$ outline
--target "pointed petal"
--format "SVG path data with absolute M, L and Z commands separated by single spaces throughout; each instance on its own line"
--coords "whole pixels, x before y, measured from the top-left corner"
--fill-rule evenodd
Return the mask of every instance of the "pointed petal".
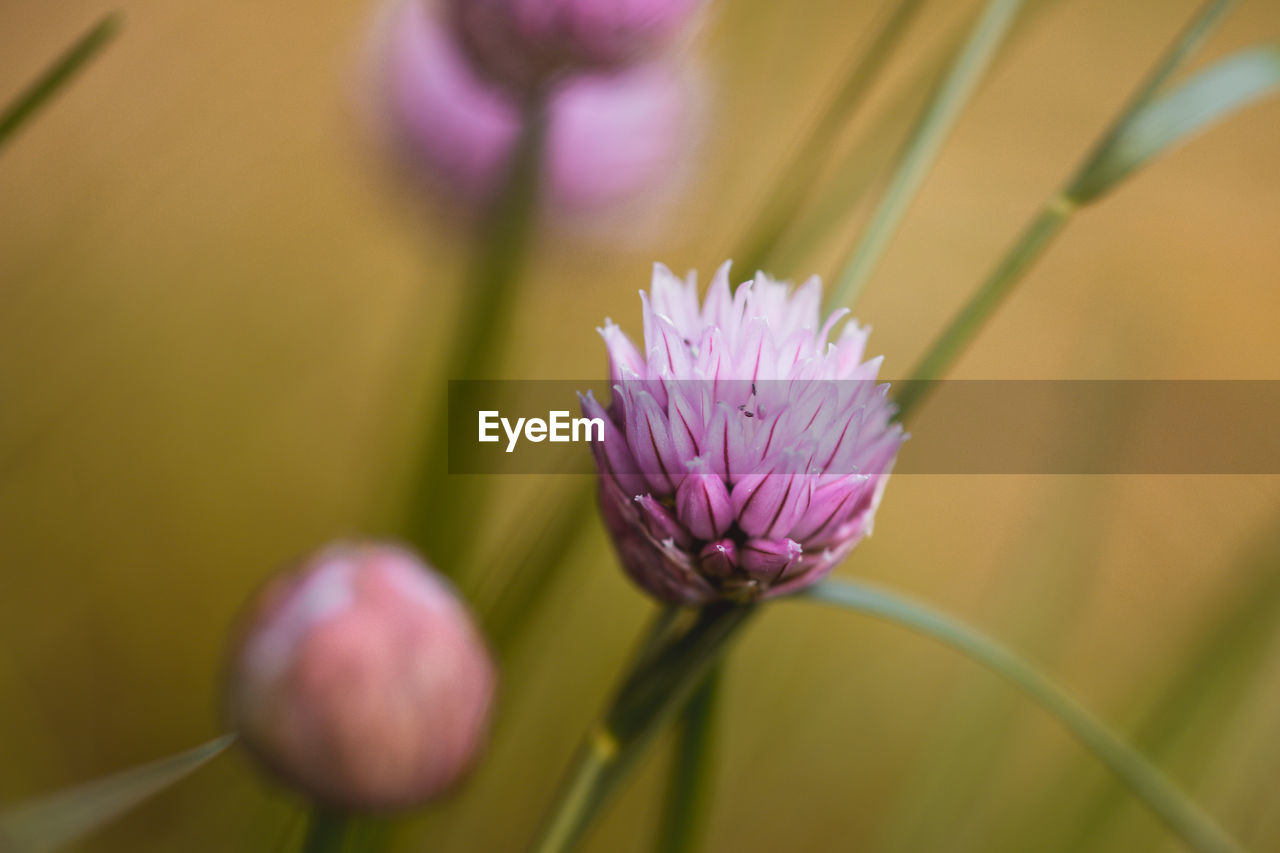
M 625 433 L 628 446 L 638 465 L 639 471 L 653 490 L 660 495 L 673 495 L 676 486 L 682 477 L 683 469 L 670 434 L 669 426 L 664 412 L 652 395 L 645 390 L 631 389 L 625 408 Z
M 693 460 L 689 467 L 690 471 L 676 491 L 676 509 L 678 517 L 694 536 L 707 540 L 714 539 L 726 533 L 734 520 L 733 507 L 728 489 L 722 479 L 710 471 L 706 460 L 700 458 Z
M 646 481 L 639 474 L 638 465 L 627 445 L 625 437 L 592 394 L 579 395 L 583 415 L 589 418 L 600 418 L 604 423 L 603 442 L 592 442 L 592 450 L 596 457 L 596 463 L 603 476 L 611 477 L 625 494 L 632 496 L 647 489 Z
M 727 578 L 732 576 L 737 569 L 739 562 L 738 550 L 736 544 L 730 539 L 723 539 L 707 544 L 701 551 L 699 555 L 700 568 L 706 575 L 717 578 Z
M 646 376 L 648 372 L 646 362 L 629 338 L 616 324 L 606 318 L 605 325 L 597 330 L 605 342 L 610 362 L 610 382 L 617 382 L 625 371 L 640 377 Z
M 802 557 L 803 549 L 800 543 L 788 538 L 777 539 L 753 538 L 747 540 L 742 546 L 740 554 L 740 563 L 743 570 L 753 577 L 766 583 L 771 583 L 782 578 Z
M 686 549 L 693 543 L 689 533 L 671 513 L 649 493 L 634 497 L 636 504 L 640 510 L 642 522 L 651 536 L 658 542 L 671 541 L 677 548 Z

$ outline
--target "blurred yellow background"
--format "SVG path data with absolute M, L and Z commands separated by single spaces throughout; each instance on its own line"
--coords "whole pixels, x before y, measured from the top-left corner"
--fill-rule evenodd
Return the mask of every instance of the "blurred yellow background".
M 123 36 L 0 156 L 0 803 L 23 798 L 188 747 L 218 732 L 216 689 L 226 628 L 250 590 L 283 561 L 333 537 L 386 530 L 400 498 L 426 382 L 437 374 L 468 252 L 465 228 L 403 192 L 367 119 L 369 3 L 176 3 L 122 2 Z M 1280 849 L 1280 479 L 1273 477 L 911 477 L 893 480 L 871 539 L 841 570 L 891 584 L 966 617 L 1027 653 L 1138 742 L 1252 850 Z M 1147 850 L 1173 845 L 1161 827 L 1050 719 L 978 667 L 907 633 L 854 616 L 783 603 L 763 617 L 731 659 L 710 850 Z M 956 376 L 992 378 L 1280 378 L 1280 102 L 1271 100 L 1169 156 L 1077 220 L 959 364 Z M 1062 180 L 1197 4 L 1060 0 L 1020 32 L 960 123 L 858 308 L 890 377 L 902 376 L 1043 198 Z M 800 140 L 878 11 L 875 2 L 717 2 L 695 47 L 711 80 L 711 112 L 690 192 L 662 229 L 623 244 L 545 228 L 524 280 L 506 377 L 579 379 L 606 369 L 595 327 L 607 314 L 638 333 L 638 297 L 654 260 L 708 275 L 734 248 L 784 155 Z M 487 761 L 455 800 L 405 830 L 406 849 L 521 850 L 650 605 L 620 575 L 599 528 L 567 560 L 546 607 L 507 660 L 499 726 Z M 300 808 L 232 755 L 82 845 L 83 850 L 272 850 L 300 825 Z M 84 1 L 6 0 L 0 7 L 0 102 L 7 99 L 108 7 Z M 589 840 L 594 851 L 649 850 L 665 753 L 659 750 Z M 1245 0 L 1200 59 L 1280 34 L 1280 5 Z M 496 485 L 506 498 L 464 535 L 487 543 L 522 518 L 519 497 L 569 484 L 525 477 Z M 909 45 L 920 51 L 956 20 L 958 4 L 932 4 Z M 840 238 L 776 275 L 831 274 L 846 247 Z

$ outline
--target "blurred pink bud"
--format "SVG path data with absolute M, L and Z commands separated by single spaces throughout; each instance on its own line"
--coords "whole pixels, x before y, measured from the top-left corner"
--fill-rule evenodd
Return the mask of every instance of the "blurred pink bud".
M 311 556 L 297 569 L 274 579 L 254 600 L 231 656 L 227 697 L 230 721 L 252 753 L 274 773 L 319 801 L 345 808 L 383 810 L 409 807 L 430 800 L 448 789 L 472 763 L 484 740 L 496 676 L 487 648 L 455 591 L 411 553 L 393 545 L 337 543 Z
M 691 150 L 696 133 L 699 96 L 687 69 L 664 63 L 651 63 L 615 72 L 570 75 L 558 80 L 551 91 L 542 190 L 550 207 L 571 214 L 593 214 L 620 204 L 662 195 L 685 175 L 680 163 Z M 386 109 L 404 156 L 413 167 L 473 205 L 485 203 L 501 186 L 527 114 L 520 95 L 482 76 L 449 30 L 421 2 L 399 2 L 386 32 Z
M 447 0 L 452 19 L 480 66 L 489 73 L 521 87 L 558 71 L 586 68 L 616 68 L 636 62 L 657 51 L 688 25 L 701 4 L 700 0 Z

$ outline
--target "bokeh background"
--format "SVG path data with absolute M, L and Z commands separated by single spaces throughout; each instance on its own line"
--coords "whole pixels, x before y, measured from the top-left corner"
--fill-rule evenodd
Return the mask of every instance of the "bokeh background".
M 453 320 L 469 246 L 465 222 L 406 193 L 369 121 L 367 32 L 379 9 L 368 2 L 185 4 L 126 0 L 123 37 L 0 156 L 0 802 L 18 800 L 185 748 L 218 733 L 217 684 L 226 629 L 249 592 L 279 563 L 335 536 L 388 530 Z M 1280 485 L 1277 477 L 910 477 L 894 478 L 871 538 L 840 571 L 894 585 L 967 618 L 1027 653 L 1134 740 L 1253 850 L 1280 850 Z M 904 631 L 851 615 L 785 603 L 769 610 L 734 654 L 727 682 L 709 850 L 1157 850 L 1175 846 L 1168 834 L 1047 716 L 977 666 Z M 991 378 L 1280 378 L 1280 102 L 1270 101 L 1166 158 L 1076 221 L 958 366 L 955 376 Z M 716 2 L 692 48 L 710 78 L 705 133 L 686 196 L 656 229 L 622 239 L 544 227 L 523 280 L 506 378 L 581 378 L 606 368 L 595 326 L 608 314 L 638 333 L 638 297 L 654 260 L 708 275 L 735 247 L 780 162 L 803 136 L 878 12 L 875 2 Z M 960 124 L 858 308 L 890 377 L 904 373 L 1030 214 L 1076 162 L 1196 3 L 1058 0 L 1022 26 Z M 622 578 L 594 521 L 506 658 L 501 712 L 490 756 L 460 794 L 402 829 L 405 849 L 521 850 L 651 605 Z M 79 847 L 83 850 L 276 850 L 299 834 L 303 808 L 233 753 Z M 107 7 L 87 0 L 6 0 L 0 7 L 0 97 L 9 97 Z M 495 504 L 456 536 L 475 537 L 489 581 L 474 590 L 481 608 L 503 584 L 502 545 L 543 523 L 524 508 L 527 495 L 570 489 L 565 477 L 494 480 Z M 589 840 L 594 851 L 649 850 L 667 752 L 659 748 Z M 1199 59 L 1280 34 L 1280 6 L 1245 0 Z M 901 80 L 975 3 L 927 10 L 894 71 Z M 830 241 L 785 252 L 776 275 L 832 274 L 854 218 Z

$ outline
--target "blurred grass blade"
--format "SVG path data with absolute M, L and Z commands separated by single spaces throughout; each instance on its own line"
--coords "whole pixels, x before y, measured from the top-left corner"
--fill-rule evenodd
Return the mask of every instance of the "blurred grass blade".
M 839 132 L 864 104 L 871 89 L 922 6 L 924 0 L 898 0 L 888 12 L 866 49 L 858 51 L 858 57 L 838 91 L 823 111 L 821 118 L 796 151 L 775 182 L 744 241 L 745 248 L 740 257 L 743 272 L 749 275 L 763 265 L 798 212 L 838 139 Z
M 657 853 L 693 853 L 700 848 L 709 821 L 714 770 L 715 729 L 724 664 L 720 662 L 698 689 L 682 712 L 679 720 L 664 809 L 655 847 Z
M 1086 160 L 1086 165 L 1097 159 L 1102 151 L 1111 145 L 1123 130 L 1129 117 L 1137 113 L 1155 97 L 1173 75 L 1207 39 L 1236 0 L 1208 0 L 1149 71 L 1145 79 L 1113 121 L 1109 129 L 1098 141 Z M 1082 172 L 1087 169 L 1087 165 L 1077 171 Z
M 0 150 L 5 146 L 19 129 L 73 79 L 111 40 L 119 31 L 124 16 L 114 12 L 105 16 L 79 39 L 41 75 L 0 112 Z
M 1280 82 L 1280 47 L 1270 45 L 1241 52 L 1217 63 L 1166 95 L 1155 96 L 1166 80 L 1204 39 L 1229 5 L 1229 1 L 1208 4 L 1154 68 L 1125 109 L 1062 190 L 1051 197 L 982 284 L 942 332 L 911 374 L 914 380 L 932 380 L 941 377 L 1079 208 L 1098 200 L 1174 144 L 1273 91 Z M 929 393 L 929 381 L 909 383 L 897 400 L 902 419 Z
M 387 819 L 374 815 L 360 815 L 343 813 L 317 804 L 312 809 L 307 822 L 306 833 L 299 848 L 302 853 L 366 853 L 387 849 L 391 840 L 391 826 Z
M 954 123 L 968 102 L 1023 5 L 1023 0 L 989 0 L 929 106 L 914 130 L 883 197 L 859 243 L 837 281 L 831 296 L 831 307 L 846 306 L 854 302 L 883 253 Z
M 26 803 L 10 807 L 0 813 L 0 849 L 7 853 L 44 853 L 56 850 L 96 830 L 182 779 L 226 749 L 236 736 L 228 734 L 185 752 L 131 769 Z
M 1205 764 L 1218 753 L 1233 718 L 1259 684 L 1258 675 L 1280 631 L 1280 571 L 1280 519 L 1276 520 L 1226 574 L 1248 578 L 1213 615 L 1195 640 L 1187 644 L 1190 652 L 1153 701 L 1134 732 L 1133 740 L 1147 755 L 1160 756 L 1164 764 L 1181 767 L 1190 774 L 1202 772 Z M 1123 815 L 1115 801 L 1096 791 L 1062 835 L 1056 838 L 1054 850 L 1067 851 L 1101 849 Z
M 937 640 L 984 665 L 1013 683 L 1061 722 L 1071 733 L 1110 769 L 1186 843 L 1200 853 L 1226 853 L 1240 850 L 1234 841 L 1148 761 L 1034 667 L 997 642 L 964 623 L 912 599 L 871 586 L 838 579 L 826 579 L 797 596 L 885 618 Z
M 886 95 L 884 103 L 839 159 L 841 163 L 833 172 L 814 201 L 778 244 L 758 265 L 764 269 L 784 271 L 811 267 L 813 257 L 826 246 L 840 226 L 851 222 L 857 209 L 873 185 L 883 182 L 904 146 L 910 130 L 917 123 L 963 43 L 964 31 L 948 33 L 920 51 L 910 74 Z M 1028 29 L 1039 14 L 1055 4 L 1056 0 L 1028 0 L 993 61 L 991 68 L 995 68 L 1018 37 Z
M 552 590 L 568 557 L 591 529 L 591 522 L 595 517 L 595 482 L 587 485 L 574 484 L 556 499 L 557 503 L 548 517 L 535 520 L 525 519 L 517 531 L 536 530 L 533 536 L 511 534 L 510 544 L 517 547 L 506 547 L 493 564 L 513 567 L 509 575 L 501 579 L 502 586 L 491 605 L 482 609 L 482 622 L 492 645 L 500 657 L 505 656 L 520 638 L 530 622 L 541 610 L 541 606 Z
M 514 318 L 516 288 L 524 266 L 535 246 L 549 119 L 547 92 L 540 92 L 527 103 L 520 137 L 509 162 L 501 191 L 493 199 L 472 258 L 463 302 L 443 370 L 443 382 L 433 377 L 425 395 L 434 405 L 422 426 L 422 441 L 401 525 L 401 536 L 431 555 L 436 568 L 461 581 L 473 538 L 457 534 L 468 526 L 463 519 L 481 517 L 486 497 L 475 478 L 450 476 L 448 444 L 449 380 L 488 379 L 501 362 Z M 473 387 L 466 383 L 457 405 L 465 411 Z
M 1172 91 L 1151 101 L 1130 118 L 1111 142 L 1093 156 L 1067 190 L 1067 195 L 1078 203 L 1086 204 L 1100 198 L 1133 172 L 1147 164 L 1169 149 L 1240 109 L 1275 91 L 1280 82 L 1280 44 L 1271 44 L 1239 52 L 1202 71 Z

